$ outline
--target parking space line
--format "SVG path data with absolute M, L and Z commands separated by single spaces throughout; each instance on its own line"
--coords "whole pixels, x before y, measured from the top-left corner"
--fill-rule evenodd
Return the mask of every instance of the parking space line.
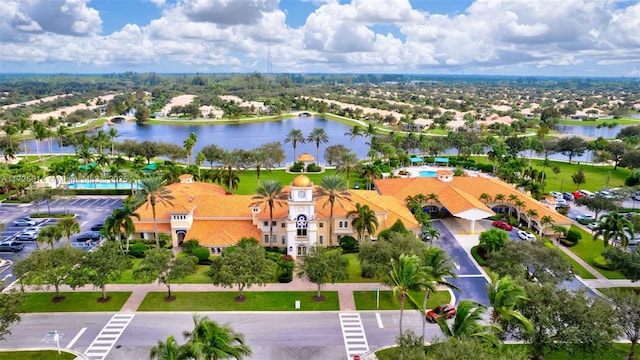
M 86 357 L 92 360 L 104 360 L 119 338 L 125 330 L 128 325 L 134 318 L 136 314 L 115 314 L 104 327 L 86 350 L 84 354 Z
M 361 355 L 367 353 L 369 349 L 365 332 L 359 313 L 339 313 L 339 317 L 348 360 L 351 359 L 356 355 Z

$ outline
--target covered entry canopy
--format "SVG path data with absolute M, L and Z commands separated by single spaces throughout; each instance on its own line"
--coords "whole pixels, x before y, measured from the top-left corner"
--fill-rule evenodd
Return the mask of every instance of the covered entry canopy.
M 413 164 L 417 163 L 421 163 L 425 161 L 420 157 L 419 157 L 414 156 L 410 158 L 411 163 Z
M 434 159 L 434 163 L 449 163 L 449 159 L 447 158 L 441 157 L 437 157 Z

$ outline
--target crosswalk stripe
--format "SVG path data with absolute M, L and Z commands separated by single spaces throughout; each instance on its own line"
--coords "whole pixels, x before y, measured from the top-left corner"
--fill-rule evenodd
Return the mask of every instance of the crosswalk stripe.
M 369 351 L 367 340 L 363 325 L 359 313 L 339 313 L 339 317 L 348 360 L 352 359 L 354 355 L 361 355 Z
M 85 356 L 91 360 L 104 360 L 119 338 L 125 330 L 128 325 L 134 318 L 136 314 L 115 314 L 103 328 L 84 353 Z

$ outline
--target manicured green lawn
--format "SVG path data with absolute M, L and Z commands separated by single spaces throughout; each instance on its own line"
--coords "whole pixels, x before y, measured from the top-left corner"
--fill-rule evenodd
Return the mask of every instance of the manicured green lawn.
M 624 186 L 624 180 L 630 175 L 630 169 L 620 168 L 613 170 L 613 166 L 594 166 L 582 164 L 561 162 L 551 162 L 551 167 L 545 168 L 546 178 L 546 182 L 545 191 L 555 191 L 572 192 L 577 190 L 570 176 L 577 172 L 581 167 L 585 175 L 586 183 L 579 186 L 578 189 L 585 189 L 591 191 L 596 191 L 600 190 L 607 185 L 607 181 L 610 173 L 610 178 L 608 182 L 608 187 L 619 187 Z M 532 160 L 532 167 L 542 171 L 542 160 Z M 556 177 L 552 170 L 554 166 L 558 166 L 561 171 Z
M 348 268 L 349 278 L 341 282 L 348 283 L 380 283 L 380 279 L 363 278 L 361 275 L 361 271 L 358 259 L 357 260 L 358 253 L 351 253 L 342 255 L 347 259 L 349 263 Z
M 582 238 L 575 246 L 568 248 L 571 251 L 589 264 L 593 264 L 593 260 L 601 255 L 604 249 L 604 244 L 602 240 L 593 241 L 593 236 L 589 233 L 578 226 L 572 225 L 571 229 L 581 232 Z M 609 279 L 625 279 L 625 277 L 620 273 L 616 271 L 609 271 L 593 267 L 603 275 Z
M 177 299 L 170 302 L 165 302 L 166 292 L 149 292 L 137 311 L 295 311 L 294 305 L 296 300 L 300 300 L 301 307 L 300 311 L 334 311 L 339 309 L 338 293 L 333 291 L 323 291 L 322 295 L 326 297 L 326 301 L 320 302 L 313 301 L 314 292 L 281 292 L 251 291 L 245 292 L 246 302 L 236 303 L 234 299 L 238 294 L 237 290 L 227 292 L 171 292 Z
M 130 268 L 122 273 L 120 279 L 112 281 L 108 283 L 115 284 L 140 284 L 145 283 L 144 281 L 135 279 L 133 277 L 133 270 L 137 268 L 143 259 L 130 259 Z
M 27 313 L 50 312 L 88 312 L 111 311 L 119 311 L 132 292 L 107 292 L 107 296 L 111 297 L 110 301 L 105 303 L 101 303 L 97 301 L 101 296 L 101 292 L 62 292 L 61 295 L 67 297 L 64 301 L 57 303 L 51 302 L 56 293 L 48 292 L 33 292 L 27 294 L 27 299 L 22 308 L 22 312 Z
M 62 351 L 59 355 L 57 350 L 48 350 L 44 351 L 0 351 L 0 358 L 4 360 L 72 360 L 76 358 L 76 355 Z
M 590 272 L 572 258 L 568 255 L 562 251 L 559 252 L 565 259 L 571 263 L 572 267 L 572 271 L 583 279 L 596 279 L 596 276 Z M 553 243 L 547 242 L 544 244 L 551 248 L 557 247 Z
M 372 287 L 372 291 L 354 291 L 354 295 L 356 306 L 356 310 L 398 310 L 400 309 L 398 301 L 394 299 L 392 291 L 386 290 L 380 291 L 379 307 L 377 307 L 377 292 Z M 431 294 L 430 298 L 427 303 L 427 308 L 430 309 L 438 305 L 450 303 L 451 299 L 450 293 L 447 291 L 438 291 Z M 413 298 L 421 305 L 424 297 L 424 292 L 412 291 L 410 293 Z M 408 302 L 405 305 L 405 309 L 417 309 L 414 305 Z
M 179 281 L 179 283 L 200 284 L 207 283 L 211 283 L 211 281 L 207 274 L 208 270 L 210 269 L 210 265 L 196 265 L 196 272 L 193 274 L 186 277 Z
M 595 359 L 595 358 L 603 360 L 622 360 L 629 353 L 631 344 L 617 343 L 601 357 L 594 357 L 593 354 L 574 354 L 570 355 L 563 351 L 554 352 L 545 354 L 544 359 L 547 360 L 564 360 L 587 359 Z M 398 359 L 397 348 L 390 348 L 376 352 L 376 355 L 379 360 L 394 360 Z M 529 347 L 525 344 L 505 344 L 504 347 Z M 639 358 L 637 353 L 635 359 Z M 427 353 L 429 348 L 427 345 Z

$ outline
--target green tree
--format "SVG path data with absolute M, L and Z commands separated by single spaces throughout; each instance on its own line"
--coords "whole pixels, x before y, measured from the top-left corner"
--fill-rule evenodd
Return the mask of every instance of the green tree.
M 302 258 L 302 262 L 299 264 L 297 276 L 301 278 L 306 277 L 311 282 L 317 285 L 317 292 L 314 301 L 324 301 L 325 299 L 321 292 L 322 287 L 328 282 L 334 283 L 348 278 L 348 261 L 337 251 L 330 251 L 325 248 L 318 247 L 314 247 L 309 250 L 306 256 Z
M 470 300 L 461 300 L 458 304 L 457 311 L 452 324 L 449 324 L 444 317 L 440 317 L 436 321 L 444 335 L 449 338 L 456 338 L 460 340 L 464 339 L 468 337 L 477 338 L 488 341 L 496 345 L 497 340 L 494 334 L 496 333 L 496 325 L 483 325 L 483 314 L 486 310 L 486 306 Z
M 576 186 L 576 190 L 578 189 L 580 185 L 585 183 L 586 181 L 586 177 L 582 168 L 579 168 L 576 173 L 572 174 L 571 177 L 572 181 Z
M 135 232 L 135 226 L 133 218 L 140 220 L 139 214 L 135 213 L 130 204 L 125 203 L 123 207 L 114 209 L 109 217 L 105 220 L 103 232 L 117 241 L 121 247 L 122 246 L 121 242 L 123 234 L 126 241 L 125 251 L 129 252 L 129 239 Z
M 38 243 L 46 243 L 51 247 L 49 248 L 54 248 L 55 243 L 57 243 L 61 239 L 63 235 L 61 226 L 58 224 L 54 225 L 49 225 L 42 228 L 38 234 L 36 241 L 36 247 L 39 247 Z
M 620 271 L 624 276 L 632 281 L 636 281 L 640 280 L 640 248 L 633 251 L 625 251 L 617 247 L 613 247 L 604 251 L 603 255 L 607 262 Z
M 20 322 L 21 318 L 20 314 L 23 304 L 26 299 L 25 294 L 21 291 L 12 290 L 10 291 L 0 291 L 0 341 L 5 340 L 5 336 L 11 334 L 11 326 L 16 323 Z
M 165 187 L 165 183 L 161 178 L 153 176 L 155 177 L 149 177 L 143 178 L 140 182 L 140 186 L 139 190 L 135 195 L 135 203 L 141 205 L 146 203 L 146 207 L 151 206 L 153 219 L 154 231 L 154 238 L 156 242 L 156 249 L 160 248 L 158 232 L 156 208 L 157 202 L 165 206 L 173 206 L 172 202 L 174 198 L 170 191 Z
M 329 142 L 329 140 L 328 136 L 323 128 L 314 128 L 308 136 L 306 140 L 306 142 L 313 143 L 315 143 L 316 147 L 316 163 L 320 162 L 319 161 L 319 148 L 320 144 L 325 144 Z
M 509 241 L 509 237 L 507 233 L 503 230 L 497 229 L 490 229 L 490 230 L 482 232 L 479 237 L 479 245 L 486 253 L 490 253 L 498 251 Z
M 347 185 L 347 188 L 350 188 L 350 176 L 351 172 L 356 170 L 359 166 L 359 161 L 358 163 L 357 155 L 351 152 L 344 152 L 340 157 L 336 165 L 336 173 L 345 173 Z
M 401 254 L 410 254 L 422 256 L 425 246 L 414 234 L 407 234 L 393 233 L 388 240 L 382 240 L 374 242 L 368 241 L 360 243 L 360 250 L 358 257 L 363 277 L 369 278 L 376 277 L 385 277 L 390 271 L 390 259 L 394 259 L 398 260 Z
M 71 247 L 71 237 L 72 235 L 80 232 L 80 225 L 75 217 L 62 217 L 58 222 L 57 226 L 59 226 L 62 232 L 67 239 L 68 246 Z
M 491 321 L 494 324 L 500 324 L 503 330 L 509 325 L 514 324 L 521 327 L 527 331 L 533 330 L 533 324 L 519 312 L 516 307 L 522 304 L 527 298 L 525 289 L 521 286 L 509 275 L 500 276 L 494 272 L 489 273 L 490 279 L 490 283 L 486 284 L 488 298 L 492 308 Z
M 506 346 L 501 346 L 497 347 L 491 344 L 488 344 L 480 339 L 470 338 L 459 339 L 455 338 L 449 338 L 443 342 L 437 342 L 431 345 L 426 359 L 429 360 L 451 360 L 468 359 L 471 355 L 474 360 L 529 360 L 526 349 L 520 347 Z M 420 344 L 421 348 L 425 345 Z
M 174 336 L 170 335 L 165 341 L 158 340 L 157 345 L 150 350 L 149 358 L 152 360 L 181 360 L 186 359 L 186 349 L 178 344 Z
M 251 356 L 252 352 L 245 342 L 243 335 L 234 331 L 229 325 L 221 325 L 205 316 L 193 315 L 194 327 L 193 331 L 186 331 L 182 333 L 187 341 L 184 347 L 188 359 L 208 359 L 212 360 L 227 359 L 243 360 L 245 356 Z
M 118 243 L 111 241 L 107 241 L 93 251 L 88 252 L 78 267 L 74 268 L 74 271 L 70 275 L 69 281 L 74 282 L 70 285 L 74 287 L 90 284 L 102 291 L 102 301 L 109 301 L 106 292 L 106 284 L 110 281 L 116 281 L 128 267 L 129 263 L 128 259 L 120 253 Z
M 602 237 L 604 244 L 605 250 L 611 241 L 612 246 L 616 241 L 620 241 L 620 245 L 622 248 L 626 248 L 630 240 L 634 238 L 634 231 L 633 226 L 624 214 L 620 214 L 614 211 L 605 215 L 604 215 L 600 222 L 598 227 L 595 231 L 594 236 L 594 241 L 595 241 Z
M 198 137 L 195 133 L 191 132 L 187 138 L 183 141 L 183 146 L 186 152 L 187 161 L 187 165 L 190 164 L 192 153 L 195 146 L 197 142 Z
M 372 189 L 374 179 L 379 179 L 382 175 L 381 171 L 379 166 L 372 163 L 366 163 L 368 164 L 361 165 L 358 170 L 360 176 L 366 180 L 367 185 L 367 189 Z
M 598 194 L 593 197 L 589 197 L 585 196 L 579 198 L 575 200 L 575 204 L 584 206 L 588 209 L 594 212 L 595 219 L 598 220 L 598 215 L 603 211 L 614 211 L 619 209 L 620 205 L 618 200 L 611 198 L 607 198 L 599 194 Z
M 143 105 L 139 105 L 137 106 L 136 107 L 136 111 L 135 116 L 137 125 L 145 125 L 146 123 L 150 118 L 150 112 L 149 108 Z
M 253 203 L 249 206 L 258 207 L 269 210 L 269 242 L 273 242 L 273 210 L 275 206 L 282 207 L 288 200 L 289 195 L 288 192 L 284 191 L 281 183 L 276 180 L 266 180 L 257 190 L 257 194 L 252 197 Z
M 351 201 L 350 194 L 342 177 L 338 175 L 330 175 L 322 178 L 320 186 L 315 190 L 314 197 L 318 200 L 326 198 L 323 204 L 323 208 L 330 203 L 329 228 L 329 246 L 333 246 L 334 229 L 334 209 L 336 201 L 344 209 L 343 201 Z
M 415 255 L 410 255 L 402 254 L 397 261 L 391 258 L 391 270 L 383 282 L 392 288 L 394 298 L 398 300 L 400 305 L 399 331 L 399 335 L 402 336 L 403 332 L 402 326 L 405 303 L 408 301 L 420 309 L 420 303 L 410 295 L 410 290 L 419 290 L 427 285 L 424 274 L 421 268 L 421 262 L 419 257 Z M 419 311 L 424 312 L 424 308 Z M 431 287 L 435 290 L 432 284 Z
M 239 294 L 235 299 L 236 302 L 245 302 L 244 290 L 254 285 L 263 285 L 273 279 L 274 273 L 274 263 L 265 257 L 265 250 L 261 247 L 255 239 L 243 239 L 238 246 L 225 250 L 222 255 L 214 259 L 208 274 L 213 284 L 228 287 L 237 286 Z
M 219 161 L 221 165 L 219 169 L 218 181 L 225 185 L 230 193 L 233 194 L 235 188 L 237 188 L 239 180 L 238 173 L 241 162 L 240 153 L 236 150 L 232 150 L 230 151 L 224 151 L 220 154 Z
M 359 241 L 362 242 L 365 230 L 370 236 L 373 236 L 378 226 L 378 220 L 376 215 L 374 211 L 370 209 L 368 205 L 361 205 L 356 202 L 355 209 L 348 212 L 346 216 L 352 218 L 351 224 L 357 232 Z
M 291 129 L 284 139 L 284 143 L 286 144 L 291 143 L 293 148 L 293 162 L 297 161 L 296 150 L 298 144 L 302 144 L 306 143 L 306 139 L 303 134 L 301 130 L 297 129 Z
M 631 348 L 626 360 L 631 360 L 635 359 L 635 352 L 637 343 L 640 341 L 640 295 L 632 291 L 623 291 L 618 289 L 612 291 L 609 296 L 616 308 L 615 314 L 618 319 L 618 323 L 624 334 L 631 343 Z
M 424 286 L 425 294 L 423 298 L 422 309 L 426 309 L 428 299 L 429 299 L 432 291 L 438 286 L 459 290 L 457 286 L 447 281 L 446 278 L 457 278 L 457 275 L 455 271 L 455 265 L 453 259 L 449 257 L 444 249 L 436 246 L 427 246 L 421 256 L 421 270 L 424 275 L 425 284 Z M 422 337 L 425 338 L 426 322 L 423 320 L 423 330 Z
M 175 257 L 170 250 L 157 248 L 147 251 L 145 257 L 134 271 L 133 274 L 134 279 L 140 279 L 149 282 L 157 279 L 159 282 L 167 287 L 168 295 L 165 300 L 170 301 L 176 299 L 171 294 L 171 284 L 178 282 L 186 276 L 194 273 L 197 262 L 197 258 L 193 257 Z

